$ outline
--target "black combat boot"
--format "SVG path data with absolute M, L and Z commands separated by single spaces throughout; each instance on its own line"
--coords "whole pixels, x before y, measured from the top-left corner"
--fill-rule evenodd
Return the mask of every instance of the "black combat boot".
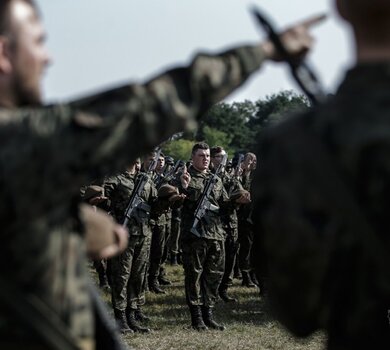
M 160 285 L 164 285 L 165 286 L 170 285 L 172 284 L 170 280 L 169 280 L 163 276 L 159 276 L 158 279 L 158 281 Z
M 126 312 L 127 323 L 131 330 L 135 332 L 144 333 L 149 333 L 150 331 L 150 329 L 145 327 L 140 326 L 137 321 L 135 315 L 136 309 L 132 309 L 128 308 L 127 307 Z
M 222 325 L 217 323 L 214 319 L 213 316 L 213 309 L 212 307 L 202 306 L 202 308 L 201 309 L 204 322 L 208 328 L 215 329 L 213 330 L 218 330 L 222 331 L 225 330 L 225 326 Z
M 203 320 L 202 316 L 201 307 L 196 305 L 190 305 L 191 320 L 191 324 L 192 328 L 198 331 L 204 331 L 208 329 Z
M 252 281 L 249 272 L 245 271 L 242 271 L 242 286 L 244 286 L 250 288 L 254 288 L 256 286 Z
M 239 301 L 235 298 L 231 297 L 227 294 L 227 289 L 222 289 L 220 290 L 219 291 L 219 295 L 222 300 L 227 303 L 232 302 L 230 303 L 235 303 Z
M 177 254 L 175 253 L 171 253 L 170 258 L 170 263 L 172 266 L 176 266 L 178 265 Z
M 250 277 L 252 281 L 255 285 L 259 287 L 260 285 L 260 284 L 257 278 L 256 273 L 252 270 L 250 273 Z
M 114 309 L 114 316 L 118 326 L 119 330 L 122 334 L 129 333 L 133 333 L 133 330 L 129 328 L 126 318 L 125 311 L 116 309 Z
M 149 291 L 153 292 L 157 294 L 165 294 L 166 292 L 162 289 L 160 287 L 157 278 L 153 278 L 155 279 L 149 280 Z
M 135 319 L 138 321 L 143 322 L 148 321 L 151 319 L 143 313 L 141 308 L 139 306 L 138 309 L 135 310 Z

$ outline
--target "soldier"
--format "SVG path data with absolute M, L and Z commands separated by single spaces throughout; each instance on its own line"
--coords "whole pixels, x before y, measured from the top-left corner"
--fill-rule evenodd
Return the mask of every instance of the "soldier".
M 225 238 L 225 263 L 224 274 L 219 287 L 219 295 L 224 302 L 237 302 L 237 299 L 230 297 L 227 292 L 230 281 L 230 277 L 233 271 L 233 270 L 238 249 L 238 226 L 237 209 L 239 205 L 233 202 L 232 205 L 224 207 L 221 213 L 222 224 L 226 235 Z M 223 171 L 220 176 L 223 184 L 230 198 L 236 199 L 242 195 L 246 196 L 249 204 L 250 199 L 250 195 L 248 191 L 244 191 L 237 177 L 231 176 L 227 171 Z M 226 153 L 222 147 L 217 146 L 210 149 L 211 162 L 211 169 L 216 169 L 221 162 L 223 157 Z
M 120 170 L 139 154 L 145 153 L 175 133 L 195 126 L 195 121 L 214 103 L 223 98 L 240 85 L 267 59 L 278 59 L 270 42 L 254 46 L 246 46 L 230 50 L 218 55 L 197 55 L 189 66 L 165 72 L 144 84 L 127 85 L 64 104 L 42 105 L 41 79 L 50 61 L 45 45 L 45 34 L 37 8 L 32 0 L 1 0 L 0 5 L 0 219 L 2 223 L 0 270 L 2 289 L 9 299 L 0 298 L 3 304 L 0 319 L 0 348 L 61 348 L 60 343 L 47 336 L 59 332 L 44 332 L 27 312 L 19 313 L 13 302 L 13 290 L 19 291 L 26 301 L 36 297 L 51 315 L 45 315 L 36 310 L 43 320 L 56 318 L 58 322 L 46 324 L 60 329 L 70 343 L 85 349 L 95 349 L 95 333 L 92 302 L 88 292 L 85 264 L 85 246 L 77 206 L 80 187 L 94 178 Z M 282 37 L 295 54 L 305 53 L 312 43 L 305 24 L 302 31 L 288 30 Z M 13 268 L 8 268 L 11 261 Z
M 238 258 L 239 266 L 242 276 L 242 285 L 248 287 L 255 287 L 257 281 L 253 272 L 251 261 L 251 254 L 253 242 L 253 233 L 252 210 L 252 204 L 248 203 L 240 207 L 238 211 L 238 235 L 239 249 Z M 242 187 L 250 193 L 253 174 L 254 169 L 256 169 L 257 159 L 256 155 L 250 152 L 245 154 L 244 160 L 242 164 L 242 170 L 241 181 Z
M 194 222 L 194 216 L 197 205 L 203 193 L 205 187 L 211 176 L 209 169 L 210 159 L 210 149 L 206 143 L 198 143 L 193 146 L 192 153 L 192 165 L 181 177 L 180 189 L 186 196 L 182 210 L 181 242 L 183 253 L 183 263 L 185 275 L 185 292 L 191 315 L 192 327 L 197 330 L 204 330 L 208 327 L 213 329 L 224 330 L 224 326 L 219 324 L 214 320 L 213 309 L 218 296 L 218 289 L 224 273 L 225 259 L 224 242 L 225 238 L 220 215 L 220 209 L 231 205 L 228 195 L 219 176 L 208 198 L 213 206 L 214 210 L 208 210 L 205 218 L 200 221 L 197 229 L 200 234 L 200 238 L 191 232 Z
M 112 299 L 112 303 L 114 310 L 114 314 L 122 333 L 126 333 L 131 331 L 135 332 L 148 333 L 149 329 L 138 324 L 138 321 L 143 321 L 149 319 L 142 312 L 141 307 L 145 302 L 144 288 L 146 273 L 149 257 L 151 237 L 151 229 L 149 224 L 150 214 L 153 210 L 156 210 L 157 196 L 157 192 L 150 178 L 141 190 L 141 195 L 143 202 L 136 207 L 132 216 L 128 222 L 127 227 L 129 234 L 129 241 L 128 246 L 124 252 L 118 256 L 111 259 Z M 131 164 L 124 173 L 110 177 L 105 180 L 104 186 L 105 192 L 110 201 L 110 212 L 117 221 L 123 223 L 125 219 L 125 213 L 131 197 L 137 184 L 137 173 L 135 164 Z
M 264 248 L 268 268 L 269 294 L 276 313 L 281 321 L 296 334 L 304 337 L 318 329 L 326 329 L 329 349 L 390 349 L 390 329 L 387 317 L 390 303 L 390 251 L 389 228 L 390 160 L 390 122 L 388 105 L 390 98 L 390 2 L 385 0 L 336 0 L 337 8 L 342 17 L 352 26 L 356 51 L 356 64 L 348 71 L 335 96 L 319 107 L 294 117 L 266 132 L 258 148 L 263 161 L 254 184 L 256 203 L 254 215 L 260 240 L 259 249 Z
M 163 249 L 162 247 L 165 237 L 166 217 L 164 212 L 160 212 L 154 216 L 150 222 L 151 232 L 152 232 L 148 267 L 147 271 L 148 277 L 148 289 L 157 294 L 165 294 L 164 290 L 160 288 L 158 279 L 159 275 L 161 259 L 163 254 Z M 145 173 L 152 162 L 156 161 L 156 166 L 149 175 L 151 179 L 152 184 L 157 192 L 156 184 L 163 180 L 163 176 L 162 171 L 165 164 L 165 158 L 161 152 L 156 160 L 157 152 L 152 152 L 146 156 L 142 168 Z

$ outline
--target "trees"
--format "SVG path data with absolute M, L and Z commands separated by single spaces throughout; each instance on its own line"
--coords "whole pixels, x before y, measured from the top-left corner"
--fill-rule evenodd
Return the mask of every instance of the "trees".
M 303 109 L 308 108 L 309 103 L 306 97 L 291 91 L 281 91 L 280 93 L 274 94 L 258 100 L 254 102 L 247 100 L 243 102 L 235 102 L 231 104 L 223 102 L 213 106 L 200 121 L 198 131 L 193 135 L 185 135 L 179 140 L 169 142 L 163 149 L 168 154 L 176 158 L 187 160 L 190 156 L 191 149 L 194 142 L 201 141 L 207 142 L 211 147 L 217 145 L 224 147 L 228 152 L 230 156 L 237 152 L 243 152 L 254 151 L 259 137 L 264 129 L 282 120 L 291 114 Z

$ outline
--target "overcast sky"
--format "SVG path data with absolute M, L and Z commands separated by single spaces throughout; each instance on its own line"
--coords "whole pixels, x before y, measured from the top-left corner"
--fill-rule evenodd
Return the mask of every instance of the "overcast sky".
M 329 19 L 313 31 L 317 41 L 314 52 L 310 55 L 309 60 L 318 73 L 329 93 L 334 91 L 343 75 L 342 71 L 352 63 L 351 49 L 348 45 L 348 29 L 338 18 L 333 8 L 333 0 L 126 0 L 38 0 L 44 17 L 44 21 L 48 34 L 48 46 L 54 61 L 48 72 L 44 82 L 45 97 L 47 101 L 65 100 L 130 81 L 141 82 L 166 69 L 176 65 L 187 64 L 197 51 L 217 52 L 240 43 L 256 42 L 263 35 L 257 27 L 248 10 L 251 4 L 257 5 L 267 13 L 280 28 L 311 15 L 325 12 L 329 14 Z M 268 64 L 238 91 L 229 97 L 228 101 L 254 100 L 284 89 L 295 89 L 295 85 L 290 79 L 287 69 L 273 64 Z

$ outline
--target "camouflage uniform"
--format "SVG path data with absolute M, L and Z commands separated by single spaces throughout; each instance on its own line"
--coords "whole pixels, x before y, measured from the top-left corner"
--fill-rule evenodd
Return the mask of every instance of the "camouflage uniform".
M 165 293 L 159 286 L 158 278 L 160 274 L 160 270 L 162 263 L 164 252 L 166 237 L 166 226 L 167 222 L 166 217 L 166 212 L 157 214 L 151 222 L 152 232 L 151 243 L 150 256 L 149 277 L 149 290 L 158 293 Z M 156 186 L 156 182 L 160 181 L 160 177 L 155 174 L 153 176 L 154 183 Z
M 248 203 L 241 206 L 238 211 L 238 240 L 239 244 L 238 263 L 240 269 L 242 274 L 243 280 L 243 285 L 250 286 L 254 286 L 252 282 L 251 275 L 252 269 L 251 258 L 251 254 L 253 243 L 253 238 L 254 232 L 253 232 L 252 209 L 252 203 Z M 244 174 L 241 178 L 241 183 L 243 188 L 251 193 L 252 176 L 252 172 L 248 174 Z
M 388 314 L 390 307 L 390 242 L 389 238 L 390 186 L 390 120 L 389 116 L 390 84 L 389 63 L 365 63 L 349 71 L 336 96 L 324 105 L 299 116 L 293 117 L 265 134 L 258 151 L 262 156 L 262 166 L 256 178 L 256 201 L 254 217 L 258 226 L 256 232 L 262 232 L 259 248 L 264 248 L 267 259 L 269 279 L 269 294 L 279 318 L 290 330 L 300 335 L 307 335 L 319 328 L 328 330 L 328 349 L 390 349 L 390 328 Z
M 142 199 L 146 205 L 142 205 L 135 210 L 135 214 L 129 221 L 127 227 L 129 234 L 129 242 L 125 251 L 118 256 L 110 260 L 111 267 L 112 291 L 112 304 L 115 309 L 124 311 L 127 307 L 131 309 L 136 309 L 145 302 L 144 289 L 146 273 L 149 257 L 151 237 L 152 234 L 149 221 L 151 212 L 156 202 L 157 196 L 157 192 L 152 181 L 146 183 L 141 195 Z M 137 175 L 126 172 L 109 178 L 104 183 L 105 192 L 111 203 L 110 212 L 117 221 L 121 223 L 125 219 L 124 215 L 135 186 Z
M 211 174 L 208 170 L 206 173 L 201 173 L 191 166 L 188 170 L 191 176 L 191 180 L 186 190 L 182 190 L 187 196 L 182 209 L 181 243 L 183 252 L 183 263 L 185 274 L 185 287 L 187 302 L 190 305 L 204 305 L 209 307 L 213 307 L 218 297 L 218 289 L 223 275 L 225 262 L 224 242 L 225 238 L 225 233 L 222 227 L 220 213 L 209 213 L 208 217 L 199 224 L 198 230 L 201 234 L 202 238 L 197 237 L 190 231 L 194 222 L 194 213 L 196 209 L 197 203 L 202 194 L 204 186 Z M 218 180 L 214 187 L 211 200 L 213 204 L 219 207 L 226 205 L 229 201 L 228 195 L 224 187 L 220 178 Z
M 77 218 L 77 205 L 80 187 L 94 178 L 120 170 L 138 155 L 147 152 L 176 132 L 195 126 L 195 121 L 214 103 L 220 100 L 245 81 L 251 73 L 258 69 L 264 57 L 260 47 L 241 47 L 216 56 L 203 54 L 196 56 L 190 66 L 171 70 L 144 84 L 126 85 L 70 103 L 42 107 L 0 108 L 0 220 L 2 224 L 2 242 L 0 250 L 0 275 L 14 284 L 19 290 L 28 291 L 39 298 L 53 310 L 65 324 L 70 333 L 79 340 L 92 338 L 95 332 L 90 299 L 87 290 L 87 273 L 85 267 L 85 250 Z M 35 338 L 31 331 L 12 320 L 12 312 L 3 311 L 0 316 L 0 334 L 2 339 L 22 339 Z
M 238 205 L 233 204 L 230 206 L 224 206 L 221 216 L 223 227 L 226 233 L 225 246 L 225 270 L 219 289 L 220 293 L 225 293 L 228 288 L 235 263 L 236 257 L 238 250 L 238 220 L 237 213 Z M 243 189 L 238 179 L 225 171 L 221 177 L 224 186 L 228 194 L 229 195 L 238 190 Z

